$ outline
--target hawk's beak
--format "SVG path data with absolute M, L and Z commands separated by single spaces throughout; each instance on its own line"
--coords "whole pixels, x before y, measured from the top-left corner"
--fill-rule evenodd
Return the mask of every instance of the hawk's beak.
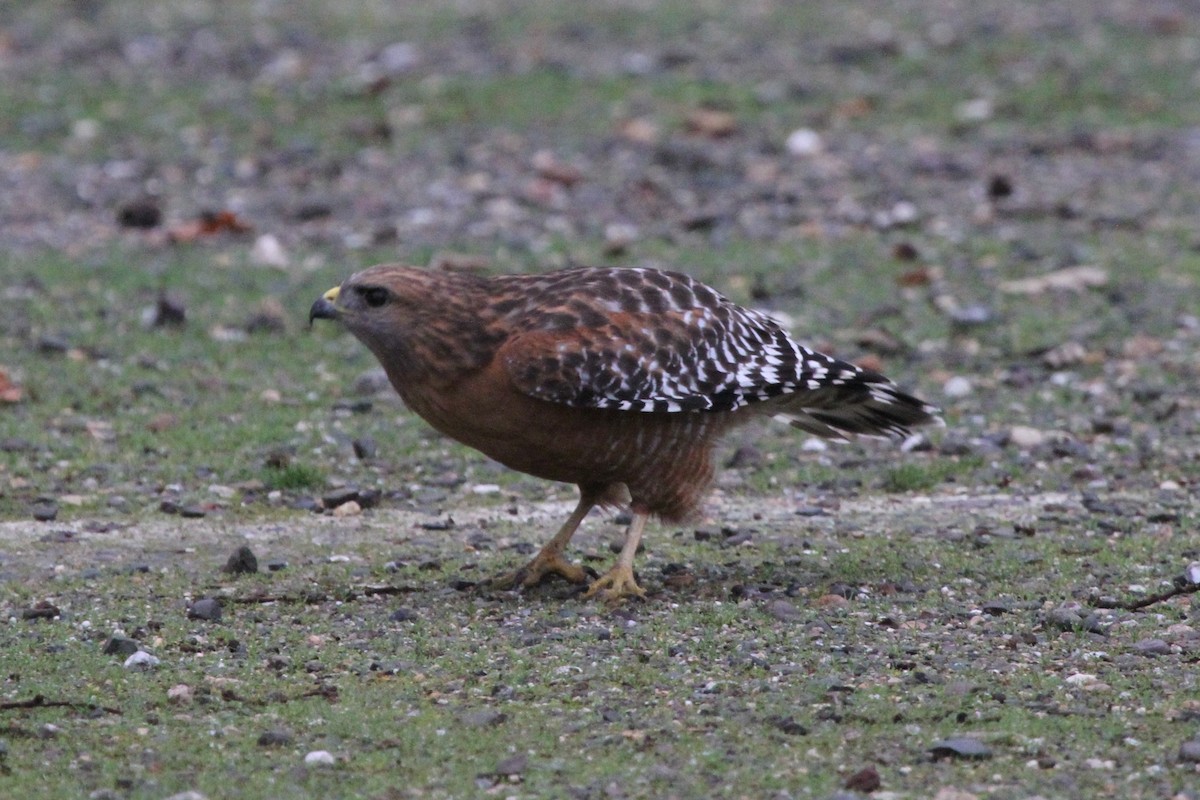
M 315 319 L 338 319 L 338 310 L 335 304 L 341 287 L 334 287 L 325 292 L 322 297 L 315 301 L 310 310 L 309 319 L 310 326 Z

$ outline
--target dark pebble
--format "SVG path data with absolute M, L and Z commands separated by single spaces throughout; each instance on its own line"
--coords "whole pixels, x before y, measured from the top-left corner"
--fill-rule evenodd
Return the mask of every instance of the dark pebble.
M 977 739 L 966 737 L 955 737 L 939 741 L 930 746 L 929 751 L 934 760 L 951 757 L 958 758 L 978 760 L 991 758 L 992 753 L 991 749 Z
M 30 440 L 17 437 L 7 437 L 0 440 L 0 451 L 10 453 L 31 452 L 37 449 L 37 446 Z
M 139 646 L 136 640 L 123 637 L 113 636 L 106 642 L 102 651 L 104 655 L 114 655 L 122 657 L 130 656 L 139 650 Z
M 250 334 L 260 334 L 285 333 L 287 328 L 286 321 L 274 313 L 266 312 L 259 312 L 249 316 L 243 325 L 244 330 Z
M 802 506 L 797 508 L 794 513 L 798 516 L 807 517 L 817 517 L 826 515 L 826 510 L 820 507 L 812 506 Z
M 985 603 L 981 606 L 981 610 L 985 613 L 994 616 L 1002 615 L 1012 611 L 1012 604 L 1003 600 L 993 600 Z
M 973 452 L 973 448 L 968 440 L 959 437 L 947 436 L 938 444 L 938 451 L 941 455 L 950 456 L 965 456 L 969 455 Z
M 355 400 L 339 400 L 334 403 L 333 408 L 336 411 L 348 411 L 355 414 L 363 414 L 371 412 L 373 408 L 373 401 L 364 399 L 359 399 Z
M 360 490 L 358 501 L 361 508 L 366 509 L 378 506 L 382 498 L 382 491 L 373 488 Z
M 35 521 L 43 522 L 54 521 L 57 517 L 59 509 L 57 505 L 53 503 L 38 503 L 32 506 L 31 511 L 32 516 Z
M 204 507 L 197 504 L 190 504 L 179 507 L 179 515 L 185 518 L 202 518 L 206 516 L 207 511 Z
M 1169 643 L 1162 639 L 1154 638 L 1139 640 L 1133 646 L 1135 651 L 1146 656 L 1152 656 L 1169 655 L 1173 652 Z
M 193 619 L 217 622 L 221 620 L 222 616 L 222 608 L 219 602 L 213 598 L 203 598 L 194 602 L 188 609 L 187 614 L 188 618 Z
M 300 203 L 292 212 L 295 219 L 302 222 L 325 218 L 333 215 L 333 209 L 332 205 L 326 202 L 317 200 Z
M 275 729 L 264 732 L 260 735 L 257 740 L 258 747 L 278 747 L 290 745 L 294 740 L 294 736 L 290 731 L 283 729 Z
M 70 348 L 70 344 L 68 340 L 60 336 L 46 334 L 38 338 L 36 345 L 37 351 L 41 354 L 59 354 L 67 352 Z
M 879 773 L 875 768 L 869 766 L 861 769 L 849 777 L 844 784 L 844 788 L 858 792 L 871 793 L 876 791 L 881 788 L 882 782 Z
M 391 621 L 402 622 L 412 621 L 418 619 L 416 612 L 410 609 L 401 607 L 397 609 L 391 614 L 389 618 Z
M 182 327 L 186 322 L 186 305 L 180 297 L 168 292 L 162 292 L 158 297 L 152 324 L 156 327 Z
M 351 501 L 358 501 L 360 493 L 359 488 L 348 486 L 328 492 L 321 497 L 322 503 L 326 509 L 332 509 Z
M 718 532 L 708 528 L 701 528 L 694 530 L 694 537 L 696 541 L 708 541 L 714 539 Z
M 808 728 L 794 719 L 792 716 L 785 717 L 775 717 L 770 720 L 771 725 L 778 730 L 788 735 L 797 736 L 804 736 L 808 734 Z
M 835 582 L 829 586 L 827 594 L 839 596 L 846 599 L 853 599 L 857 597 L 859 592 L 857 587 L 843 582 Z
M 147 229 L 156 227 L 161 223 L 162 215 L 160 207 L 151 200 L 136 200 L 121 206 L 117 214 L 117 221 L 120 226 L 130 228 Z
M 751 531 L 743 531 L 732 535 L 724 539 L 721 543 L 721 547 L 726 548 L 736 547 L 751 541 L 753 539 L 753 535 Z
M 1090 458 L 1091 452 L 1090 448 L 1084 443 L 1074 439 L 1063 439 L 1051 443 L 1050 450 L 1053 456 L 1060 458 L 1070 458 L 1078 460 L 1086 460 Z
M 765 456 L 758 448 L 752 445 L 743 445 L 735 450 L 735 451 L 725 464 L 726 468 L 732 469 L 745 468 L 754 468 L 763 466 L 766 462 Z
M 273 560 L 268 562 L 267 563 L 267 570 L 271 572 L 277 572 L 286 569 L 288 565 L 288 562 L 283 560 Z
M 32 606 L 22 610 L 21 615 L 22 619 L 32 620 L 33 619 L 53 619 L 60 616 L 61 612 L 59 608 L 49 601 L 40 601 Z
M 249 546 L 241 545 L 229 557 L 223 569 L 224 572 L 234 574 L 252 574 L 258 572 L 258 560 Z
M 1179 750 L 1179 761 L 1187 763 L 1200 763 L 1200 739 L 1194 739 L 1181 744 Z
M 352 445 L 355 456 L 360 460 L 367 460 L 375 457 L 377 450 L 377 445 L 375 440 L 370 437 L 361 437 L 353 440 Z

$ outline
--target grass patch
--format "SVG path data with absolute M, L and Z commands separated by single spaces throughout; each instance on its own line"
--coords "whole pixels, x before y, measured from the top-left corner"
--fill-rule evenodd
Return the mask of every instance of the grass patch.
M 325 479 L 325 472 L 316 466 L 292 463 L 278 467 L 268 467 L 265 472 L 264 482 L 269 488 L 287 491 L 309 490 L 318 489 L 324 485 Z

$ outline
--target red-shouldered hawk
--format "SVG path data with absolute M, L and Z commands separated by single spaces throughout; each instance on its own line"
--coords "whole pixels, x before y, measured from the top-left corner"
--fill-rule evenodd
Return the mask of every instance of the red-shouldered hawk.
M 836 439 L 847 433 L 906 436 L 912 426 L 933 422 L 938 411 L 876 373 L 798 345 L 771 317 L 736 305 L 713 289 L 687 275 L 646 268 L 574 268 L 542 275 L 487 276 L 382 264 L 357 273 L 313 303 L 309 318 L 337 319 L 375 354 L 406 405 L 439 431 L 516 470 L 580 487 L 580 501 L 568 520 L 530 563 L 501 581 L 502 585 L 528 587 L 555 573 L 577 584 L 587 582 L 587 572 L 563 558 L 563 551 L 583 518 L 596 505 L 628 506 L 634 517 L 615 567 L 592 583 L 587 593 L 612 599 L 644 595 L 633 574 L 634 557 L 650 514 L 675 522 L 695 511 L 713 480 L 712 450 L 723 433 L 754 415 L 779 415 L 811 434 Z

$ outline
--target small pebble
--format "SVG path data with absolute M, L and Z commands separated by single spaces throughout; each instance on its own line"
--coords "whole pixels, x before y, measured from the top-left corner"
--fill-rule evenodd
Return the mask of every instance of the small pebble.
M 794 622 L 803 618 L 803 614 L 795 605 L 788 601 L 784 600 L 773 600 L 766 604 L 765 610 L 771 616 L 785 622 Z
M 335 507 L 332 512 L 332 515 L 339 518 L 359 515 L 363 511 L 361 506 L 356 500 L 351 500 Z
M 323 750 L 316 750 L 306 754 L 304 758 L 304 763 L 309 766 L 333 766 L 336 762 L 335 757 L 327 751 Z
M 1032 449 L 1043 443 L 1047 437 L 1043 431 L 1031 427 L 1018 425 L 1012 427 L 1009 434 L 1009 440 L 1013 445 L 1022 450 L 1027 450 Z
M 36 521 L 43 522 L 54 521 L 57 517 L 59 509 L 55 503 L 46 502 L 34 504 L 31 509 L 32 518 Z
M 810 156 L 820 153 L 824 147 L 820 134 L 811 129 L 801 128 L 793 131 L 788 135 L 785 146 L 789 153 L 795 156 Z
M 979 740 L 969 737 L 953 737 L 948 739 L 938 741 L 929 747 L 929 751 L 935 760 L 940 758 L 953 757 L 976 760 L 992 758 L 992 750 Z
M 106 642 L 102 652 L 107 655 L 131 656 L 139 651 L 139 645 L 135 640 L 123 637 L 113 636 Z
M 188 618 L 192 619 L 217 622 L 221 620 L 222 616 L 222 608 L 220 602 L 213 598 L 203 598 L 196 601 L 188 608 L 187 613 Z
M 973 390 L 973 386 L 971 382 L 968 378 L 961 376 L 954 376 L 945 382 L 943 386 L 943 394 L 948 397 L 957 399 L 965 397 L 971 394 Z
M 142 650 L 138 650 L 127 658 L 122 665 L 128 669 L 150 669 L 157 666 L 161 663 L 160 659 Z
M 340 506 L 349 502 L 358 501 L 360 493 L 358 487 L 347 486 L 328 492 L 322 496 L 321 500 L 325 508 L 330 509 L 335 509 Z
M 1133 646 L 1135 651 L 1143 655 L 1150 656 L 1170 655 L 1173 651 L 1171 645 L 1163 639 L 1155 638 L 1151 638 L 1138 641 Z
M 1192 763 L 1200 763 L 1200 739 L 1194 739 L 1181 744 L 1179 750 L 1179 760 L 1183 762 Z
M 356 458 L 360 460 L 368 460 L 374 458 L 377 452 L 377 445 L 375 440 L 370 437 L 355 438 L 352 442 L 352 447 Z
M 169 702 L 179 705 L 187 705 L 192 701 L 193 695 L 191 687 L 186 684 L 178 684 L 169 688 L 167 692 L 167 698 Z
M 257 743 L 259 747 L 272 747 L 285 746 L 291 744 L 294 740 L 294 736 L 290 731 L 283 729 L 274 729 L 263 732 L 258 738 Z
M 224 572 L 232 574 L 252 574 L 258 572 L 258 563 L 255 555 L 249 546 L 241 545 L 229 557 L 223 569 Z

